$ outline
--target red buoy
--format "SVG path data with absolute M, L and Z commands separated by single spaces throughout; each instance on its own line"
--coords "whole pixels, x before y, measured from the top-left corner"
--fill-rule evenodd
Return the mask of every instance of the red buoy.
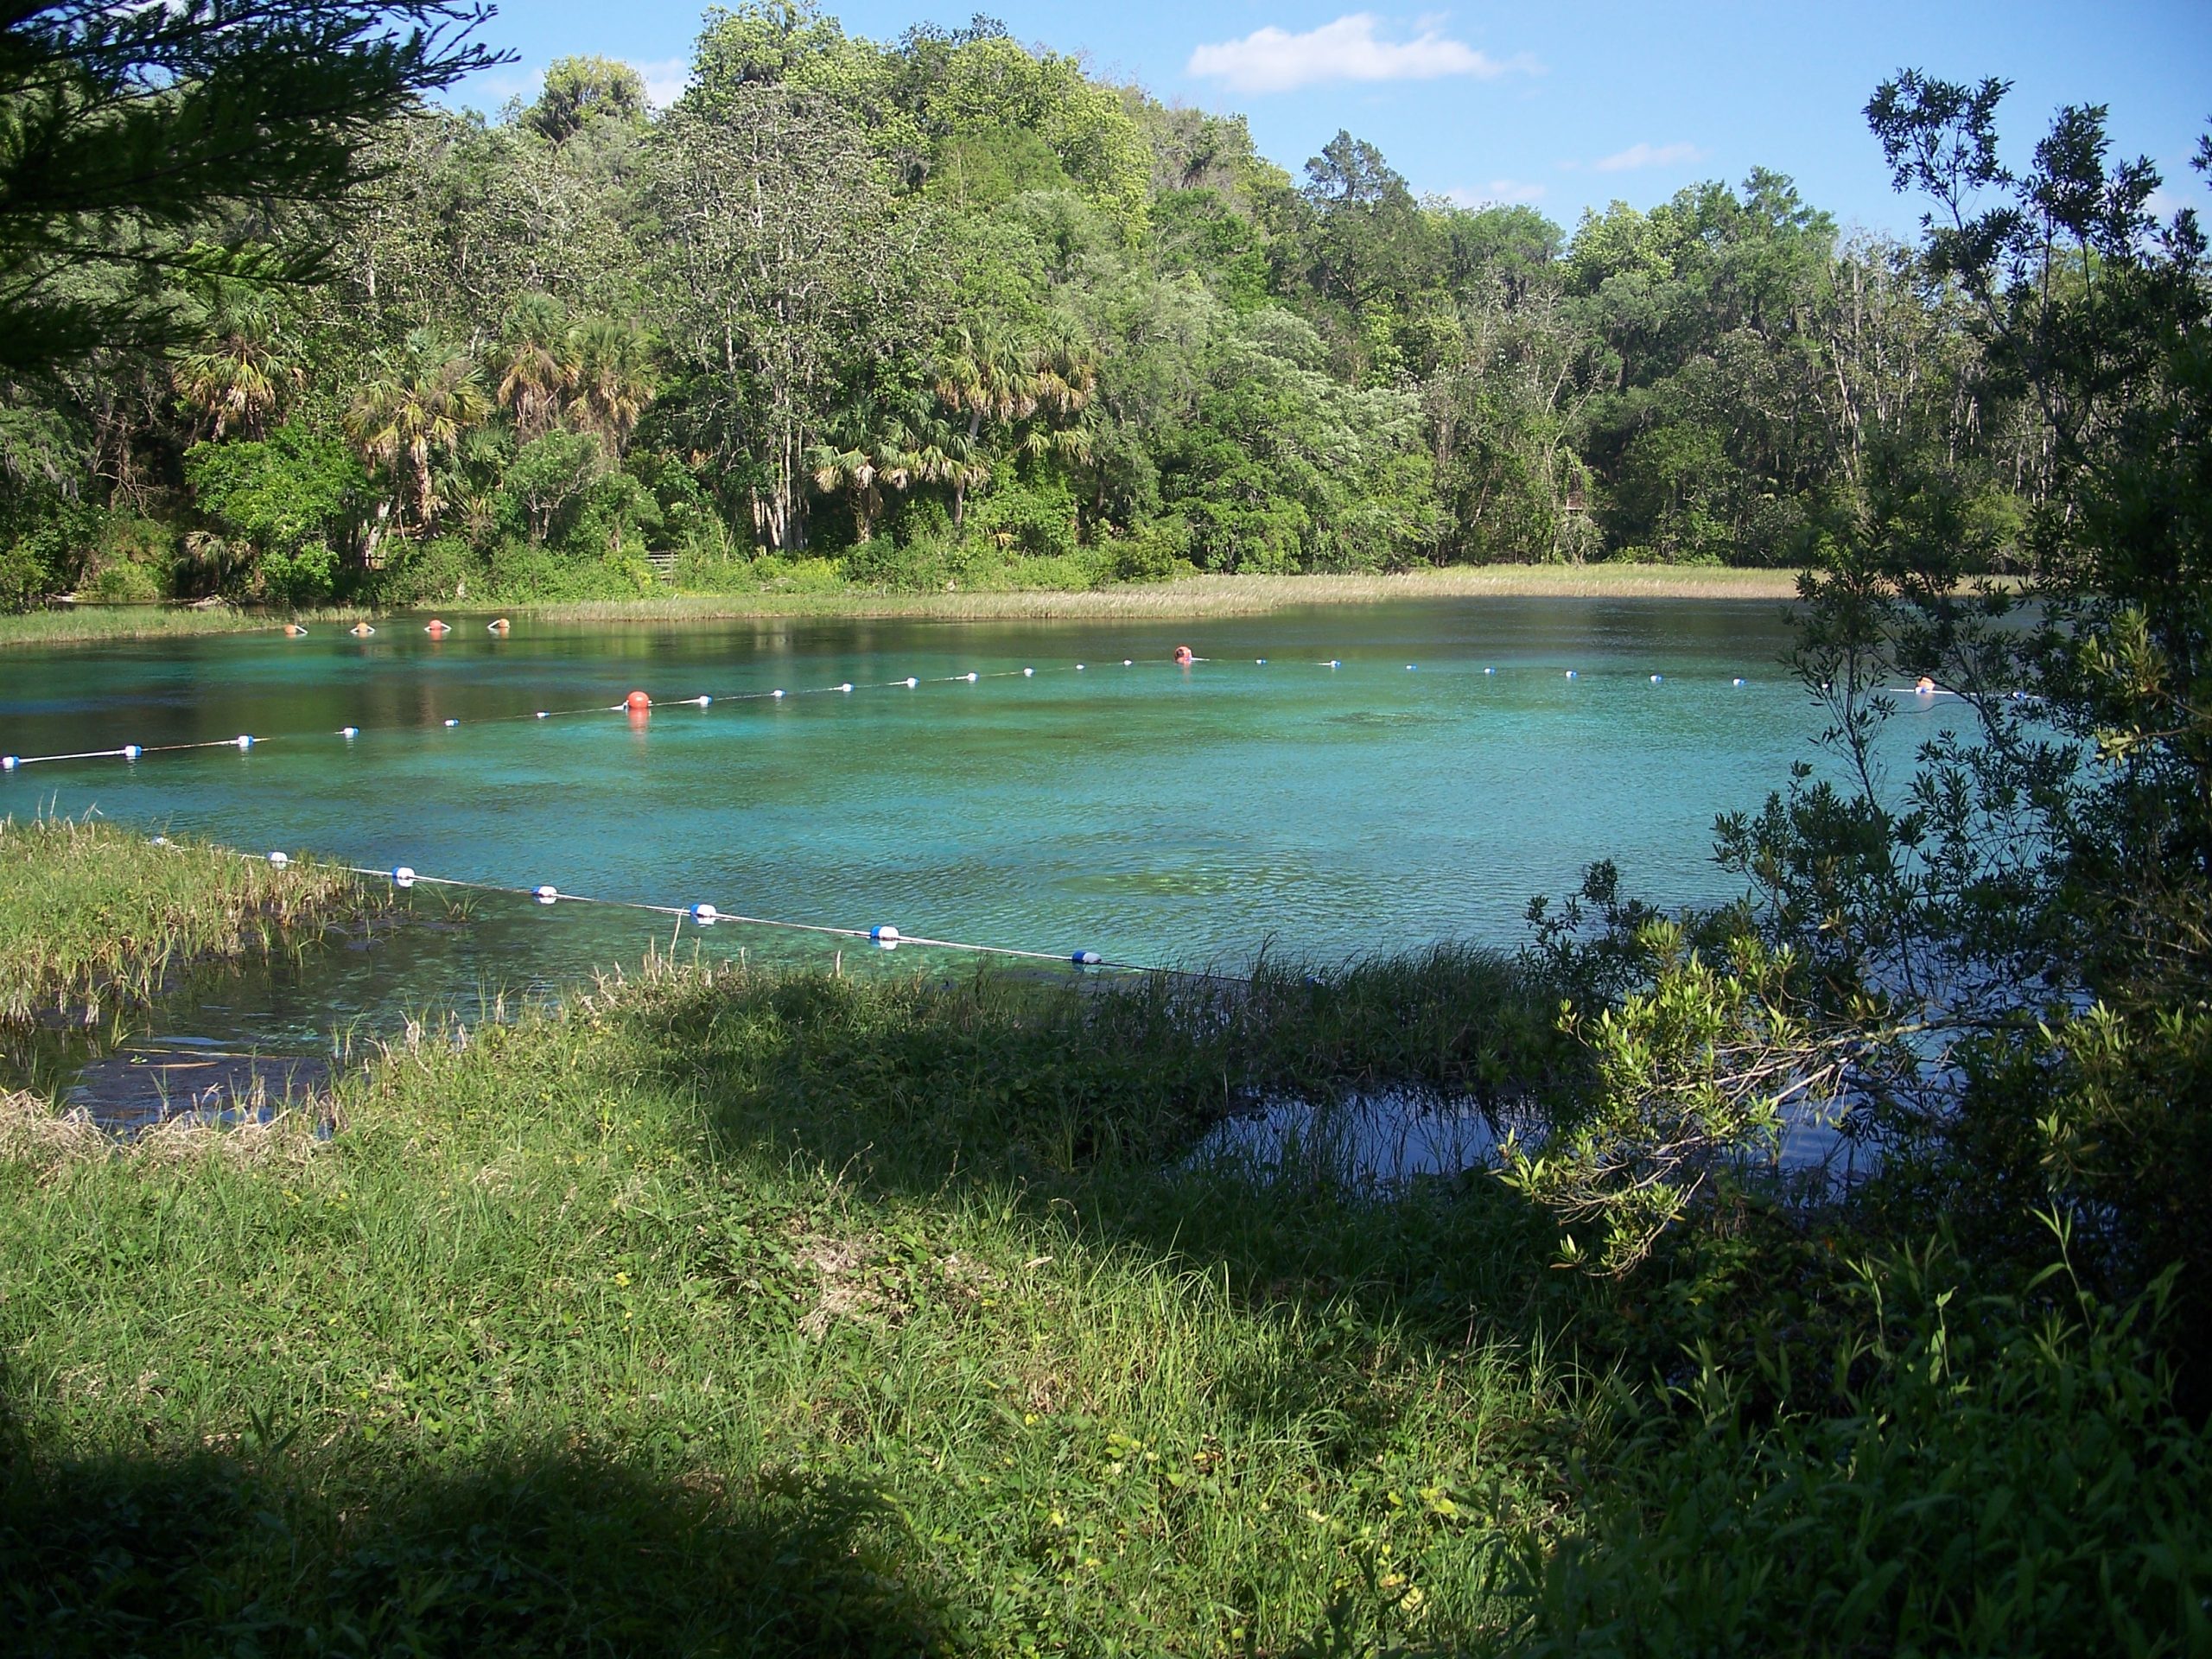
M 640 713 L 651 709 L 652 701 L 648 695 L 640 690 L 633 690 L 626 697 L 626 706 L 632 713 Z

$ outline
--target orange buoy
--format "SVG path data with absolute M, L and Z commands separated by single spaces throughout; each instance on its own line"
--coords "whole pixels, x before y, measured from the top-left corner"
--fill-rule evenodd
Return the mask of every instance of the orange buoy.
M 625 701 L 626 707 L 633 714 L 646 712 L 652 706 L 652 701 L 647 694 L 640 690 L 633 690 L 627 696 Z
M 365 638 L 374 634 L 375 629 L 365 620 L 355 624 L 348 631 L 353 636 Z
M 509 633 L 511 625 L 508 619 L 503 617 L 495 620 L 488 625 L 487 631 L 495 635 L 505 636 Z
M 294 622 L 287 622 L 283 625 L 282 632 L 288 638 L 305 637 L 307 631 L 303 626 Z
M 1189 665 L 1194 661 L 1194 654 L 1191 647 L 1185 645 L 1178 645 L 1173 651 L 1173 659 L 1178 664 Z
M 1930 677 L 1922 676 L 1916 680 L 1915 689 L 1916 694 L 1924 696 L 1932 694 L 1937 688 Z
M 434 637 L 442 637 L 450 631 L 449 626 L 436 619 L 433 619 L 423 631 Z

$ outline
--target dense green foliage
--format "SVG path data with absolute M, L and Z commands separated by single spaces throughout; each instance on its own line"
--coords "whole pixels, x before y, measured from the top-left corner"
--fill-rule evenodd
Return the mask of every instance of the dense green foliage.
M 633 594 L 659 574 L 693 587 L 742 586 L 755 554 L 828 553 L 849 581 L 880 588 L 1086 585 L 1189 571 L 1376 570 L 1446 562 L 1649 560 L 1799 566 L 1865 505 L 1873 456 L 1900 448 L 1945 457 L 1986 563 L 2017 559 L 2019 525 L 2048 490 L 2044 411 L 1993 370 L 1959 283 L 1911 248 L 1840 233 L 1777 173 L 1689 189 L 1646 213 L 1618 203 L 1567 232 L 1531 209 L 1420 200 L 1373 147 L 1342 133 L 1294 179 L 1255 154 L 1242 120 L 1174 108 L 1017 45 L 992 21 L 869 42 L 804 0 L 709 13 L 683 99 L 656 114 L 622 66 L 582 58 L 555 65 L 537 100 L 486 120 L 423 110 L 386 125 L 357 165 L 375 180 L 345 213 L 278 216 L 273 250 L 340 248 L 336 274 L 282 293 L 179 277 L 160 302 L 195 332 L 162 354 L 111 343 L 0 397 L 0 462 L 11 483 L 6 589 L 17 603 L 67 588 L 314 601 Z M 277 424 L 355 454 L 372 477 L 311 531 L 249 527 L 209 496 L 187 449 L 261 442 Z M 95 520 L 116 513 L 167 525 L 174 547 L 138 577 L 111 577 Z M 184 556 L 193 535 L 219 538 L 220 556 Z

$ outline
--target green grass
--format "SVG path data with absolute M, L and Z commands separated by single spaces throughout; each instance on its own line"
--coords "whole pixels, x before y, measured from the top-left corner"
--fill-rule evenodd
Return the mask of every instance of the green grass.
M 0 615 L 0 648 L 200 636 L 278 629 L 286 619 L 273 613 L 222 606 L 203 609 L 160 605 L 87 606 Z M 372 613 L 356 607 L 334 607 L 296 613 L 293 619 L 311 626 L 337 627 Z
M 188 964 L 269 951 L 316 938 L 329 923 L 365 914 L 384 903 L 349 874 L 314 860 L 298 859 L 284 868 L 200 842 L 171 839 L 162 844 L 99 820 L 41 817 L 26 820 L 0 819 L 0 1022 L 23 1023 L 51 1012 L 92 1018 L 102 1005 L 143 1002 L 172 971 Z
M 1514 1110 L 1573 1088 L 1579 1059 L 1551 1027 L 1547 989 L 1510 961 L 1449 950 L 1313 976 L 1269 963 L 1249 988 L 1161 976 L 1072 983 L 1018 975 L 843 977 L 663 963 L 509 1025 L 416 1028 L 307 1113 L 235 1131 L 187 1125 L 121 1147 L 24 1096 L 0 1100 L 0 1643 L 11 1653 L 823 1654 L 1579 1652 L 2202 1651 L 2212 1564 L 2203 1430 L 2172 1421 L 2170 1386 L 2125 1315 L 1968 1294 L 1936 1255 L 1855 1270 L 1784 1212 L 1754 1214 L 1620 1286 L 1556 1270 L 1554 1226 L 1481 1173 L 1380 1194 L 1306 1160 L 1274 1171 L 1192 1155 L 1226 1108 L 1283 1090 L 1324 1101 L 1382 1086 L 1473 1093 Z
M 0 1330 L 15 1448 L 0 1500 L 1 1613 L 35 1651 L 207 1651 L 332 1645 L 436 1651 L 1284 1651 L 1338 1621 L 1371 1634 L 1478 1628 L 1501 1517 L 1547 1512 L 1603 1408 L 1570 1349 L 1541 1336 L 1537 1308 L 1572 1289 L 1540 1268 L 1549 1231 L 1490 1181 L 1376 1206 L 1323 1183 L 1287 1190 L 1228 1170 L 1178 1173 L 1172 1162 L 1235 1087 L 1316 1045 L 1267 996 L 1239 1007 L 1160 981 L 1080 990 L 996 977 L 936 984 L 690 969 L 604 989 L 563 1014 L 396 1051 L 340 1092 L 343 1133 L 302 1159 L 224 1159 L 216 1134 L 172 1157 L 24 1152 L 0 1168 Z M 1331 1013 L 1340 1033 L 1385 1014 L 1371 981 Z

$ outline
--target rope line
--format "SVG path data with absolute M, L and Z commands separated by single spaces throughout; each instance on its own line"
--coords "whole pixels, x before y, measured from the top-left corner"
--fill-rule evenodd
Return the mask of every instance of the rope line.
M 1126 973 L 1154 974 L 1249 985 L 1250 977 L 1212 970 L 1175 968 L 1109 958 L 1088 948 L 1062 952 L 907 934 L 891 924 L 859 927 L 805 922 L 723 911 L 709 903 L 679 906 L 570 893 L 547 884 L 529 887 L 467 879 L 424 875 L 404 865 L 384 868 L 341 863 L 338 868 L 349 874 L 386 880 L 403 891 L 419 886 L 457 889 L 528 899 L 546 906 L 575 904 L 671 917 L 702 929 L 724 925 L 777 930 L 868 942 L 888 950 L 905 945 Z M 231 849 L 235 856 L 285 870 L 296 861 L 282 850 L 264 855 Z M 150 843 L 163 848 L 174 845 L 166 836 L 156 836 Z
M 912 677 L 858 685 L 849 680 L 830 685 L 701 694 L 645 704 L 645 708 L 711 707 L 715 703 L 779 702 L 787 699 L 851 694 L 859 690 L 916 689 L 920 687 L 1089 671 L 1090 664 L 1078 664 L 965 673 L 929 677 Z M 245 752 L 272 741 L 300 742 L 317 734 L 290 733 L 270 735 L 239 734 L 236 737 L 157 744 L 124 744 L 116 747 L 41 755 L 0 754 L 0 772 L 11 772 L 28 766 L 118 758 L 132 763 L 147 755 L 215 748 L 234 748 Z M 594 704 L 499 715 L 444 718 L 435 724 L 444 728 L 565 719 L 587 715 L 633 712 L 627 701 L 609 705 Z M 1224 660 L 1195 656 L 1187 663 L 1176 658 L 1122 658 L 1120 666 L 1187 666 Z M 363 735 L 363 728 L 347 724 L 331 734 L 350 741 Z M 1308 664 L 1333 671 L 1344 666 L 1338 658 Z M 433 728 L 428 725 L 378 729 L 421 731 Z M 1731 683 L 1740 688 L 1748 683 L 1738 676 Z M 1254 658 L 1254 665 L 1265 667 L 1269 659 Z M 1484 675 L 1495 676 L 1495 667 L 1484 667 Z M 1653 675 L 1650 683 L 1660 683 L 1664 676 Z M 1576 671 L 1569 670 L 1566 678 L 1577 679 Z

